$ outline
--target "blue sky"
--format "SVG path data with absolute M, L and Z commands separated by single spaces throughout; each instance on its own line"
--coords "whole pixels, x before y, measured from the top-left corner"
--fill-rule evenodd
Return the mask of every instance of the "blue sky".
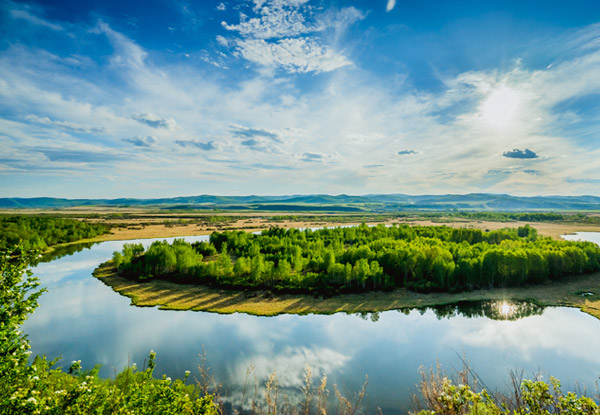
M 411 194 L 489 192 L 521 195 L 600 194 L 600 3 L 596 1 L 491 1 L 364 0 L 142 1 L 68 1 L 24 2 L 0 0 L 0 197 L 164 197 L 201 194 L 407 193 Z

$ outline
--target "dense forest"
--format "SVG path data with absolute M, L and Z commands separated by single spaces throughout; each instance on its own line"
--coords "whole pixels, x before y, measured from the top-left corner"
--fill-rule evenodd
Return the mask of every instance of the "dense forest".
M 566 276 L 600 271 L 600 247 L 592 243 L 563 241 L 538 237 L 536 230 L 530 226 L 486 232 L 478 229 L 454 228 L 442 226 L 420 226 L 396 225 L 389 227 L 381 225 L 371 227 L 364 225 L 356 227 L 343 227 L 309 230 L 271 228 L 257 235 L 240 231 L 214 232 L 208 242 L 187 243 L 177 239 L 171 244 L 164 241 L 154 242 L 146 251 L 141 244 L 125 244 L 122 252 L 115 252 L 112 259 L 120 274 L 128 278 L 141 279 L 161 278 L 183 283 L 213 284 L 221 286 L 267 288 L 280 291 L 337 293 L 350 291 L 385 290 L 403 287 L 419 291 L 454 291 L 484 288 L 516 286 L 560 279 Z
M 35 249 L 43 249 L 50 246 L 94 237 L 108 232 L 109 228 L 105 225 L 79 221 L 73 219 L 39 216 L 7 215 L 0 217 L 0 249 L 7 249 L 21 242 L 22 248 L 26 250 Z

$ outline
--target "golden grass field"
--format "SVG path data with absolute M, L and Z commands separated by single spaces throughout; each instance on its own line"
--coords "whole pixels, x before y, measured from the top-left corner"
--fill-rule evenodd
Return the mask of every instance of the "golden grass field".
M 292 228 L 349 226 L 361 224 L 365 216 L 373 219 L 365 221 L 368 225 L 403 223 L 412 225 L 461 227 L 494 230 L 507 227 L 518 227 L 528 224 L 537 229 L 540 235 L 559 239 L 561 235 L 584 231 L 600 232 L 600 224 L 591 224 L 576 222 L 503 222 L 464 219 L 453 217 L 440 217 L 433 220 L 428 220 L 387 214 L 383 215 L 364 213 L 357 214 L 347 213 L 332 215 L 337 217 L 344 216 L 345 222 L 330 220 L 331 214 L 323 213 L 273 212 L 234 211 L 230 212 L 195 211 L 174 213 L 154 210 L 150 208 L 94 207 L 76 207 L 59 209 L 0 209 L 0 214 L 14 214 L 59 215 L 86 221 L 103 223 L 120 226 L 112 228 L 110 233 L 87 240 L 81 240 L 74 243 L 116 240 L 123 240 L 202 235 L 210 234 L 215 231 L 231 230 L 258 231 L 272 227 Z M 227 219 L 221 222 L 210 223 L 209 217 Z M 294 217 L 295 219 L 276 219 L 281 215 Z M 587 216 L 599 216 L 595 212 Z
M 272 227 L 291 228 L 328 227 L 360 225 L 361 222 L 328 222 L 326 215 L 321 219 L 308 221 L 304 220 L 295 220 L 275 221 L 266 216 L 260 216 L 234 220 L 224 225 L 191 224 L 180 224 L 175 220 L 166 225 L 163 218 L 159 224 L 146 221 L 142 225 L 141 220 L 135 219 L 124 220 L 127 226 L 113 228 L 110 233 L 88 240 L 79 241 L 75 243 L 117 240 L 123 240 L 178 237 L 210 234 L 215 231 L 228 230 L 242 230 L 250 232 L 258 231 Z M 397 218 L 388 220 L 375 222 L 366 222 L 370 225 L 382 224 L 387 225 L 405 223 L 410 225 L 463 227 L 496 230 L 502 228 L 523 226 L 527 224 L 537 229 L 540 235 L 559 239 L 561 235 L 585 231 L 600 232 L 600 225 L 575 223 L 525 222 L 504 222 L 478 221 L 455 219 L 448 221 L 414 220 Z

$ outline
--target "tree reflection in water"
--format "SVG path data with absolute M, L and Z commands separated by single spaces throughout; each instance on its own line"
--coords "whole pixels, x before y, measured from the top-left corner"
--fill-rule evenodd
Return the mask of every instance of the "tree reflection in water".
M 470 318 L 482 317 L 486 317 L 493 320 L 509 320 L 511 321 L 534 315 L 542 315 L 545 308 L 530 302 L 503 300 L 495 300 L 493 301 L 467 301 L 446 305 L 433 307 L 431 308 L 439 319 L 452 317 L 460 315 Z
M 396 310 L 402 314 L 409 315 L 413 309 L 423 315 L 429 310 L 433 311 L 438 319 L 449 318 L 459 316 L 470 318 L 486 317 L 493 320 L 506 320 L 511 321 L 534 315 L 543 315 L 544 307 L 528 302 L 523 301 L 499 300 L 491 300 L 487 301 L 463 301 L 450 304 L 431 307 L 413 308 L 404 308 Z M 360 312 L 355 314 L 362 319 L 377 322 L 380 316 L 380 312 Z
M 87 243 L 83 243 L 71 244 L 63 246 L 54 247 L 52 251 L 44 254 L 31 265 L 36 265 L 42 263 L 50 262 L 63 257 L 72 255 L 74 254 L 90 248 L 95 245 L 102 242 L 89 242 Z

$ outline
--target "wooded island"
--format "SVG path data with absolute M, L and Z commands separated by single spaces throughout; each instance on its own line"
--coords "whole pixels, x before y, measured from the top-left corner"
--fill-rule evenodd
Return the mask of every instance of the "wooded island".
M 600 247 L 590 242 L 559 241 L 537 235 L 536 229 L 527 226 L 486 232 L 479 229 L 455 229 L 444 226 L 362 226 L 309 230 L 272 228 L 256 234 L 239 231 L 213 232 L 208 242 L 189 243 L 176 239 L 172 244 L 157 240 L 146 250 L 139 244 L 126 244 L 122 252 L 114 252 L 113 261 L 121 277 L 143 281 L 162 279 L 176 282 L 238 288 L 267 288 L 274 291 L 331 294 L 377 290 L 390 290 L 401 287 L 420 292 L 454 292 L 484 288 L 520 286 L 526 284 L 537 284 L 600 270 Z

